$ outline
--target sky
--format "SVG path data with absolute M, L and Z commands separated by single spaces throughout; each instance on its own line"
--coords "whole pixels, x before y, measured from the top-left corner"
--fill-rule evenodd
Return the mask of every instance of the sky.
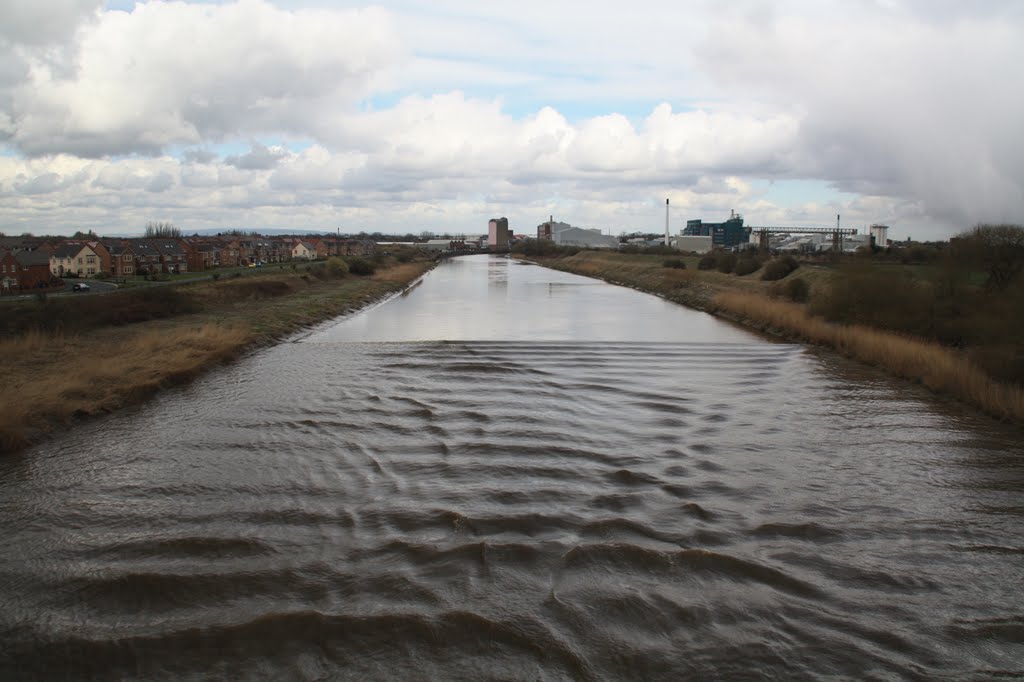
M 9 234 L 140 233 L 150 221 L 170 221 L 183 230 L 282 229 L 354 232 L 481 234 L 491 217 L 507 216 L 516 233 L 532 234 L 547 217 L 613 234 L 664 231 L 664 199 L 670 199 L 673 234 L 694 218 L 718 222 L 735 210 L 754 226 L 787 225 L 865 227 L 887 223 L 891 239 L 943 240 L 982 222 L 1024 222 L 1024 4 L 1018 0 L 683 0 L 474 2 L 458 0 L 359 2 L 319 0 L 156 1 L 98 0 L 3 0 L 0 4 L 0 231 Z

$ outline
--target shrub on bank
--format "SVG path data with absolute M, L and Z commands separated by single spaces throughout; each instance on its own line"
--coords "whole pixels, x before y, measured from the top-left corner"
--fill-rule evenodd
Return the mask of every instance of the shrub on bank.
M 869 267 L 850 267 L 842 269 L 829 288 L 817 293 L 811 302 L 811 310 L 829 321 L 850 324 L 857 324 L 924 337 L 933 337 L 934 319 L 931 313 L 934 302 L 933 289 L 927 284 L 916 280 L 903 270 L 873 269 Z
M 376 270 L 376 266 L 372 263 L 360 257 L 350 257 L 347 263 L 349 271 L 352 274 L 360 276 L 369 276 L 374 274 Z
M 326 263 L 326 270 L 329 275 L 335 278 L 344 278 L 349 272 L 349 266 L 345 261 L 338 257 L 330 257 Z
M 706 271 L 715 269 L 716 265 L 716 258 L 713 254 L 709 254 L 702 257 L 698 263 L 698 270 Z
M 765 281 L 776 281 L 784 278 L 794 271 L 799 268 L 799 263 L 794 257 L 786 255 L 772 260 L 765 264 L 762 274 L 761 279 Z
M 686 269 L 686 264 L 682 259 L 678 258 L 668 259 L 663 262 L 663 267 L 667 268 L 676 269 Z
M 797 303 L 806 303 L 810 297 L 810 287 L 806 280 L 799 277 L 796 277 L 773 283 L 769 291 L 770 296 L 774 298 L 782 297 Z
M 761 264 L 757 259 L 745 257 L 738 260 L 734 269 L 734 273 L 739 276 L 744 276 L 760 270 Z
M 719 251 L 716 256 L 716 264 L 715 266 L 718 271 L 724 273 L 730 273 L 734 271 L 738 261 L 737 257 L 734 253 L 727 251 Z

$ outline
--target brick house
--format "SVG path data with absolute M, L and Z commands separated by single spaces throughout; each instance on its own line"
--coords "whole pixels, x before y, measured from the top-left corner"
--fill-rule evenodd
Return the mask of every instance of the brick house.
M 161 272 L 173 274 L 185 273 L 189 271 L 188 264 L 188 254 L 178 239 L 149 239 L 148 241 L 156 250 L 160 255 Z
M 97 241 L 87 242 L 87 245 L 96 255 L 99 259 L 99 271 L 94 274 L 107 273 L 111 273 L 112 267 L 112 258 L 110 252 L 102 242 Z
M 135 274 L 142 275 L 159 273 L 163 271 L 160 252 L 150 242 L 151 240 L 139 238 L 134 238 L 127 241 L 134 257 L 134 266 Z
M 292 241 L 281 238 L 272 238 L 270 242 L 269 258 L 267 258 L 267 262 L 272 262 L 272 263 L 288 261 L 291 257 Z
M 373 254 L 376 248 L 376 241 L 365 239 L 349 239 L 344 241 L 340 246 L 341 255 L 369 255 Z
M 337 249 L 336 244 L 332 244 L 333 240 L 329 241 L 327 239 L 319 238 L 311 242 L 316 254 L 316 258 L 320 259 L 324 259 L 332 255 L 337 255 Z
M 182 248 L 186 251 L 189 270 L 194 272 L 198 272 L 215 268 L 219 266 L 219 259 L 220 247 L 217 243 L 196 239 L 185 239 L 181 241 Z
M 123 278 L 135 275 L 135 267 L 136 255 L 132 249 L 129 242 L 118 240 L 103 241 L 103 245 L 109 254 L 110 260 L 110 267 L 109 271 L 112 276 L 116 278 Z
M 228 237 L 229 238 L 222 238 L 219 261 L 221 267 L 235 267 L 241 264 L 241 248 L 240 239 Z
M 50 269 L 50 255 L 44 251 L 30 251 L 24 250 L 15 252 L 11 251 L 4 251 L 0 257 L 0 292 L 5 293 L 25 292 L 46 288 L 55 283 L 55 279 Z

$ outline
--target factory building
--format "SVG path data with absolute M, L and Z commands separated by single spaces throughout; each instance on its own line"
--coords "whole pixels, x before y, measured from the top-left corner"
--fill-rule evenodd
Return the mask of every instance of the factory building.
M 607 248 L 616 249 L 619 245 L 618 239 L 609 235 L 602 234 L 600 230 L 574 227 L 567 223 L 555 222 L 552 217 L 548 222 L 540 224 L 537 228 L 537 238 L 549 240 L 559 245 L 595 248 Z
M 504 217 L 489 220 L 487 244 L 488 248 L 504 250 L 508 248 L 511 234 L 508 224 L 508 219 Z
M 693 252 L 699 254 L 709 253 L 713 248 L 713 239 L 710 235 L 706 236 L 698 236 L 681 234 L 681 235 L 672 240 L 672 246 L 676 249 L 682 252 Z
M 742 216 L 731 212 L 731 218 L 721 223 L 705 223 L 700 219 L 688 220 L 686 227 L 682 232 L 682 236 L 711 236 L 713 247 L 734 248 L 750 241 L 751 228 L 744 226 Z

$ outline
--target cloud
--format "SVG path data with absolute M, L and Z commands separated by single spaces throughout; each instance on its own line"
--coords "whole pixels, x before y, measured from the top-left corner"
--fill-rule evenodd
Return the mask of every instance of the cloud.
M 146 191 L 156 193 L 164 192 L 174 186 L 175 181 L 172 175 L 165 171 L 161 171 L 149 181 L 145 187 Z
M 1024 141 L 1019 122 L 1024 116 L 1024 90 L 1007 86 L 1007 65 L 1024 63 L 1024 31 L 1019 3 L 989 2 L 968 13 L 964 4 L 910 2 L 882 10 L 848 6 L 844 14 L 825 21 L 796 12 L 775 12 L 770 15 L 731 13 L 722 18 L 720 29 L 730 31 L 730 41 L 708 41 L 699 48 L 703 66 L 736 97 L 800 116 L 786 175 L 829 180 L 843 191 L 921 201 L 932 218 L 966 226 L 976 221 L 1017 219 L 1024 208 Z M 1019 21 L 1005 22 L 1007 12 Z
M 32 45 L 44 45 L 66 41 L 73 35 L 83 21 L 92 17 L 102 5 L 102 0 L 47 0 L 43 2 L 39 0 L 5 0 L 0 5 L 0 40 L 15 44 Z
M 175 223 L 208 226 L 352 225 L 367 229 L 473 229 L 482 215 L 505 214 L 529 227 L 553 212 L 570 222 L 608 229 L 660 229 L 659 207 L 669 195 L 674 210 L 695 217 L 722 217 L 735 207 L 756 223 L 826 223 L 842 212 L 846 224 L 885 222 L 914 226 L 915 235 L 947 236 L 979 220 L 1018 220 L 1024 206 L 1024 92 L 1015 87 L 1015 64 L 1024 63 L 1024 5 L 1010 0 L 976 2 L 893 0 L 852 3 L 835 0 L 683 4 L 659 0 L 579 5 L 528 0 L 509 5 L 442 0 L 426 5 L 395 3 L 388 9 L 295 9 L 303 0 L 224 3 L 148 2 L 128 12 L 97 9 L 95 3 L 60 0 L 50 25 L 30 28 L 14 43 L 14 30 L 0 29 L 0 159 L 0 229 L 43 216 L 74 231 L 82 219 L 140 224 L 176 210 Z M 766 183 L 776 180 L 819 188 L 801 197 L 772 200 Z M 302 153 L 275 145 L 281 140 L 302 142 Z
M 51 172 L 47 172 L 40 175 L 30 178 L 19 179 L 15 184 L 18 191 L 26 195 L 45 194 L 54 192 L 67 186 L 67 182 L 59 174 Z
M 186 149 L 182 155 L 183 159 L 188 162 L 200 164 L 208 164 L 217 159 L 218 155 L 215 153 L 207 150 L 199 149 Z
M 287 156 L 287 150 L 281 147 L 268 147 L 257 142 L 253 142 L 249 153 L 242 155 L 233 155 L 225 158 L 225 163 L 244 170 L 266 170 L 274 167 L 283 158 Z
M 402 57 L 387 14 L 382 10 L 280 10 L 262 0 L 243 0 L 227 5 L 203 5 L 174 2 L 152 2 L 136 5 L 132 12 L 106 11 L 78 32 L 78 38 L 61 69 L 44 50 L 26 53 L 27 75 L 10 93 L 6 113 L 14 123 L 13 146 L 29 156 L 65 152 L 87 157 L 136 153 L 155 156 L 170 144 L 192 145 L 246 133 L 298 131 L 303 134 L 319 126 L 318 119 L 359 99 L 373 75 Z

